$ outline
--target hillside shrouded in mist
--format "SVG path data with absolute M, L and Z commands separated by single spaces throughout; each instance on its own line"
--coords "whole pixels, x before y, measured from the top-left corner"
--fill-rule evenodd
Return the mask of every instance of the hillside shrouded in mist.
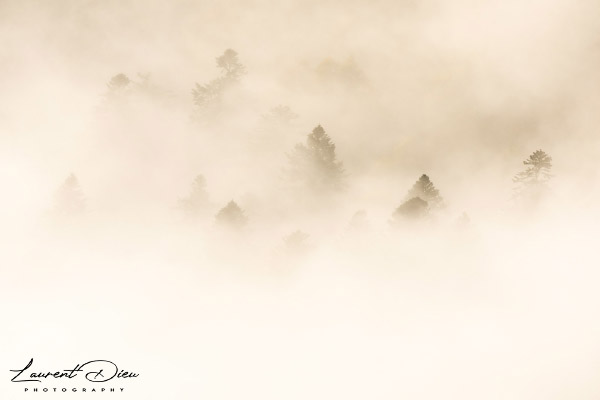
M 600 260 L 594 245 L 600 221 L 600 134 L 600 4 L 592 0 L 266 1 L 1 1 L 0 6 L 0 250 L 2 311 L 6 323 L 0 335 L 4 371 L 20 368 L 33 356 L 37 368 L 53 370 L 90 359 L 113 359 L 141 373 L 127 384 L 122 399 L 401 399 L 597 399 L 600 355 L 596 315 L 600 307 Z M 21 399 L 30 395 L 7 374 L 0 385 L 0 398 Z M 44 397 L 57 398 L 66 394 L 45 392 Z

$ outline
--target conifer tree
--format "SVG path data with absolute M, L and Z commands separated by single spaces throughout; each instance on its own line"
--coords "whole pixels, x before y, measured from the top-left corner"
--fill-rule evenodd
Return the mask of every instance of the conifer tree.
M 552 167 L 552 158 L 542 150 L 537 150 L 529 156 L 529 158 L 522 162 L 524 165 L 528 166 L 525 170 L 517 174 L 513 179 L 514 182 L 523 186 L 535 186 L 545 184 L 553 176 L 549 173 Z
M 550 172 L 552 167 L 552 158 L 548 154 L 541 150 L 536 150 L 522 163 L 528 167 L 513 177 L 513 182 L 517 185 L 515 189 L 515 197 L 521 201 L 521 205 L 528 207 L 535 207 L 537 204 L 548 191 L 547 183 L 552 177 Z
M 218 225 L 228 228 L 233 229 L 240 229 L 244 227 L 247 223 L 247 218 L 244 213 L 242 209 L 238 206 L 236 202 L 232 200 L 223 208 L 218 212 L 215 218 Z
M 415 183 L 406 196 L 406 201 L 415 198 L 419 198 L 423 200 L 428 203 L 432 207 L 437 207 L 442 206 L 443 200 L 438 191 L 433 184 L 430 179 L 426 174 L 423 174 Z
M 344 184 L 344 171 L 342 162 L 338 161 L 336 155 L 336 147 L 320 124 L 307 136 L 306 144 L 297 144 L 291 154 L 289 154 L 290 166 L 288 174 L 292 182 L 299 183 L 306 188 L 320 192 L 324 191 L 339 190 L 343 188 Z
M 217 66 L 222 73 L 219 77 L 203 85 L 196 83 L 195 87 L 192 91 L 193 100 L 194 104 L 201 107 L 219 101 L 225 90 L 233 84 L 238 82 L 241 77 L 245 72 L 245 68 L 238 59 L 238 55 L 233 49 L 227 49 L 221 56 L 216 58 Z

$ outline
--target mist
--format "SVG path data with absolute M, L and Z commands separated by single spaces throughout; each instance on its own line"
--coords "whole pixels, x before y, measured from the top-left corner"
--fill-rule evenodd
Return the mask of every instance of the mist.
M 439 399 L 594 399 L 598 397 L 599 324 L 594 317 L 600 306 L 598 256 L 594 245 L 600 214 L 599 168 L 600 5 L 593 0 L 325 1 L 4 1 L 0 1 L 0 241 L 2 333 L 0 351 L 4 371 L 23 367 L 32 356 L 40 369 L 61 369 L 92 358 L 112 359 L 141 373 L 119 397 L 131 399 L 307 399 Z M 32 396 L 6 375 L 0 386 L 3 397 L 18 399 Z M 74 397 L 78 394 L 44 393 L 45 398 Z

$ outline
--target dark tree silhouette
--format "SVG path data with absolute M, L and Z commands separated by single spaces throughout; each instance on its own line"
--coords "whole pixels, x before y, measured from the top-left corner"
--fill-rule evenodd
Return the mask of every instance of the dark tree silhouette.
M 247 223 L 247 218 L 244 213 L 242 209 L 232 200 L 223 208 L 218 212 L 215 218 L 217 223 L 221 226 L 228 228 L 235 229 L 240 229 L 244 227 Z
M 442 197 L 439 194 L 439 192 L 434 186 L 430 179 L 427 175 L 423 174 L 415 183 L 408 193 L 405 199 L 409 200 L 417 197 L 427 202 L 430 206 L 434 207 L 438 207 L 442 205 L 443 201 Z
M 551 179 L 552 158 L 548 154 L 541 150 L 537 150 L 529 156 L 529 158 L 522 162 L 528 167 L 513 177 L 513 182 L 517 185 L 515 189 L 515 198 L 521 202 L 521 205 L 530 208 L 535 207 L 542 198 L 547 194 L 548 190 L 547 182 Z
M 513 178 L 513 182 L 526 186 L 535 186 L 546 183 L 552 176 L 550 173 L 552 166 L 552 158 L 542 150 L 537 150 L 529 156 L 527 160 L 523 161 L 524 165 L 529 166 L 525 170 L 519 173 Z
M 192 91 L 193 100 L 194 104 L 201 107 L 219 101 L 225 90 L 233 84 L 238 82 L 240 78 L 245 72 L 245 68 L 239 60 L 236 52 L 231 49 L 227 49 L 224 54 L 216 58 L 217 66 L 221 71 L 221 76 L 203 85 L 196 83 L 195 87 Z
M 427 216 L 429 211 L 428 202 L 418 197 L 413 197 L 400 205 L 395 211 L 392 216 L 393 220 L 392 223 L 397 223 L 404 219 L 415 220 L 421 219 Z
M 319 124 L 307 137 L 306 144 L 297 144 L 292 152 L 288 155 L 290 162 L 290 168 L 288 172 L 290 179 L 294 182 L 299 182 L 307 188 L 318 191 L 339 190 L 343 188 L 344 171 L 342 162 L 338 161 L 336 157 L 335 145 Z
M 71 173 L 56 193 L 55 206 L 54 210 L 57 215 L 70 216 L 82 214 L 85 210 L 86 205 L 84 196 L 81 190 L 78 180 L 74 174 Z
M 187 217 L 192 219 L 197 218 L 206 212 L 210 202 L 209 199 L 209 195 L 206 189 L 206 181 L 203 175 L 197 175 L 192 184 L 190 192 L 188 196 L 179 200 L 179 206 L 186 216 Z

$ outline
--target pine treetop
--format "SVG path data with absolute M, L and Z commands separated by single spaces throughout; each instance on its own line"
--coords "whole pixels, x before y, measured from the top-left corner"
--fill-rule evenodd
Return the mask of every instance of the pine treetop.
M 198 106 L 204 106 L 219 101 L 225 90 L 234 83 L 239 81 L 239 79 L 245 72 L 245 66 L 239 61 L 237 52 L 231 49 L 227 49 L 222 55 L 216 58 L 217 67 L 221 70 L 221 76 L 218 77 L 205 84 L 195 83 L 195 88 L 192 89 L 193 102 Z
M 327 165 L 332 165 L 336 163 L 335 145 L 325 131 L 320 124 L 307 136 L 307 147 L 316 157 L 318 161 L 322 162 Z
M 424 173 L 415 183 L 412 187 L 407 194 L 406 199 L 419 198 L 433 205 L 440 205 L 443 200 L 439 194 L 439 190 L 435 188 L 429 177 Z
M 217 222 L 223 225 L 228 226 L 232 228 L 242 228 L 247 222 L 247 218 L 242 210 L 235 201 L 231 200 L 227 205 L 218 212 L 215 218 Z
M 553 176 L 549 173 L 552 167 L 552 157 L 543 151 L 541 150 L 537 150 L 530 155 L 528 159 L 524 160 L 523 164 L 529 167 L 513 177 L 513 182 L 528 185 L 532 185 L 546 182 Z
M 342 163 L 336 159 L 336 147 L 320 124 L 307 135 L 306 144 L 299 143 L 288 156 L 291 166 L 288 172 L 291 179 L 297 182 L 304 182 L 310 189 L 323 190 L 339 189 L 343 188 L 344 171 Z

